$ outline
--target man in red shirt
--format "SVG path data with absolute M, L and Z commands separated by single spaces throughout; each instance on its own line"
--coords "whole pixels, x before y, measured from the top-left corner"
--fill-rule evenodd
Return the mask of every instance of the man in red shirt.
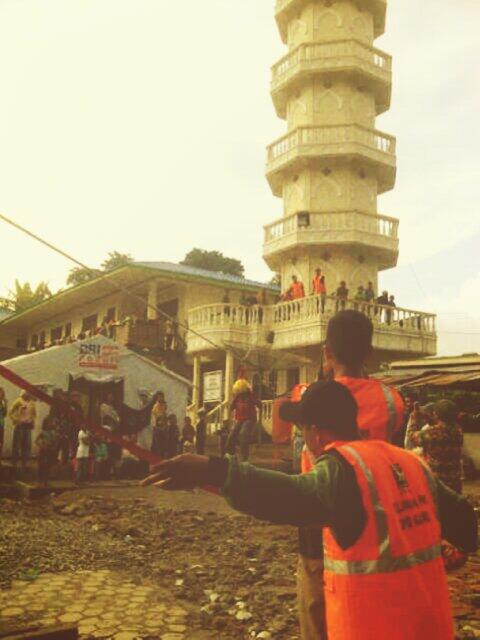
M 228 438 L 226 449 L 227 453 L 234 455 L 238 444 L 240 447 L 240 457 L 242 461 L 248 460 L 251 434 L 257 421 L 257 408 L 261 409 L 261 403 L 252 390 L 248 382 L 244 381 L 245 383 L 240 390 L 235 396 L 231 404 L 230 409 L 233 414 L 234 420 L 234 426 Z M 238 381 L 235 386 L 239 386 Z

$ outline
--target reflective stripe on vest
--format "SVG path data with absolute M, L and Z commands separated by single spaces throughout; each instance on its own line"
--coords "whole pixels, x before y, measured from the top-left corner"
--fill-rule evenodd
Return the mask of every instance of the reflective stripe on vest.
M 381 386 L 387 405 L 388 416 L 387 431 L 387 441 L 391 442 L 393 434 L 394 433 L 397 421 L 397 413 L 394 399 L 392 391 L 388 386 L 382 384 Z
M 326 556 L 324 562 L 325 570 L 339 575 L 372 574 L 389 573 L 405 569 L 409 569 L 439 558 L 441 554 L 441 548 L 439 544 L 402 556 L 396 557 L 392 556 L 387 518 L 384 508 L 380 502 L 376 485 L 372 473 L 357 450 L 345 444 L 344 448 L 357 461 L 367 483 L 374 511 L 379 550 L 379 556 L 378 560 L 358 561 L 337 560 Z M 422 464 L 422 468 L 427 478 L 430 487 L 436 484 L 427 467 Z

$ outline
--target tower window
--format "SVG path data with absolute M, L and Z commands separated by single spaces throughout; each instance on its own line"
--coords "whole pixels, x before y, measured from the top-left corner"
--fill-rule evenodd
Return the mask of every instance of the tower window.
M 298 228 L 305 228 L 310 226 L 310 213 L 308 212 L 299 212 L 297 215 L 297 220 Z

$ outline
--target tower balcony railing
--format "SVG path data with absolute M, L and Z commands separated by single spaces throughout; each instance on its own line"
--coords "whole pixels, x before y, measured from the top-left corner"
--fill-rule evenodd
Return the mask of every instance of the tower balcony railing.
M 327 234 L 331 231 L 354 231 L 381 236 L 388 240 L 398 241 L 399 220 L 395 218 L 377 214 L 353 211 L 345 212 L 303 212 L 290 215 L 280 219 L 264 227 L 265 231 L 265 246 L 298 231 L 319 232 Z
M 342 40 L 323 43 L 305 43 L 300 45 L 287 54 L 272 67 L 272 90 L 275 91 L 291 74 L 296 72 L 299 67 L 303 65 L 310 67 L 313 65 L 315 69 L 341 67 L 344 60 L 355 58 L 362 64 L 366 64 L 370 72 L 380 77 L 385 81 L 390 81 L 392 68 L 392 60 L 391 56 L 376 48 L 370 47 L 355 40 Z
M 307 126 L 301 126 L 282 137 L 268 147 L 268 161 L 270 170 L 274 170 L 277 164 L 280 164 L 286 154 L 298 147 L 313 145 L 322 146 L 347 144 L 352 143 L 380 153 L 385 156 L 389 156 L 393 161 L 396 151 L 396 138 L 385 133 L 359 125 L 345 125 Z
M 436 315 L 399 307 L 389 306 L 348 299 L 339 299 L 335 296 L 327 296 L 322 300 L 321 296 L 315 295 L 280 303 L 274 306 L 273 321 L 274 326 L 278 326 L 290 324 L 296 325 L 311 320 L 326 319 L 339 311 L 352 309 L 366 314 L 372 321 L 375 327 L 393 331 L 403 331 L 422 332 L 434 335 L 436 331 Z
M 270 307 L 261 305 L 248 306 L 225 303 L 218 303 L 203 306 L 190 310 L 188 317 L 188 323 L 190 328 L 195 329 L 198 327 L 209 328 L 233 327 L 242 328 L 256 326 L 263 323 L 265 312 Z
M 390 335 L 400 339 L 413 337 L 424 338 L 434 345 L 436 337 L 436 315 L 399 307 L 386 306 L 375 303 L 371 304 L 363 301 L 338 299 L 334 296 L 325 296 L 311 295 L 306 297 L 264 306 L 259 305 L 247 306 L 220 303 L 211 305 L 207 305 L 190 310 L 188 318 L 189 326 L 194 332 L 187 333 L 187 348 L 190 353 L 205 350 L 211 350 L 213 345 L 208 340 L 215 341 L 221 348 L 222 342 L 266 347 L 270 344 L 274 347 L 285 348 L 285 332 L 287 332 L 288 348 L 302 347 L 319 342 L 323 339 L 317 331 L 323 332 L 330 317 L 340 310 L 353 309 L 366 314 L 373 322 L 376 334 Z M 282 334 L 278 344 L 276 338 L 277 334 Z M 404 346 L 405 351 L 409 350 L 408 346 Z M 310 327 L 315 331 L 309 332 Z

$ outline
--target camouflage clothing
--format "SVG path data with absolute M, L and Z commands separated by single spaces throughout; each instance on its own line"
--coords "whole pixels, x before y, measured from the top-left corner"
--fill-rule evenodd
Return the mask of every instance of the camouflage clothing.
M 462 487 L 462 462 L 463 432 L 458 425 L 439 422 L 438 424 L 425 426 L 421 430 L 410 434 L 411 445 L 423 448 L 423 456 L 434 474 L 445 484 L 456 492 L 461 493 Z

